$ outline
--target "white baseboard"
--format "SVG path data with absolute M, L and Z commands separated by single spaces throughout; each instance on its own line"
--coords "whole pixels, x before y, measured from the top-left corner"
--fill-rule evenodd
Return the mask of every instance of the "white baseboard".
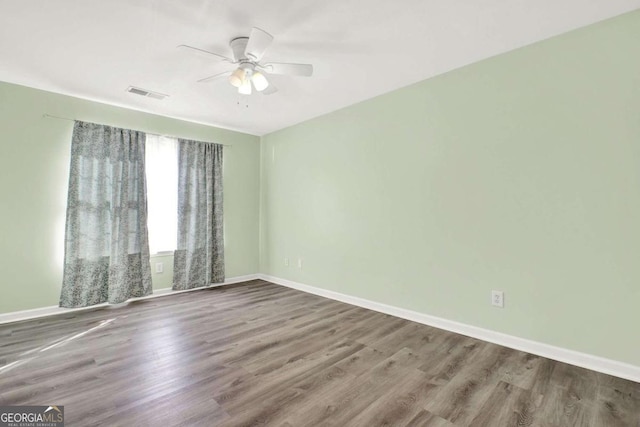
M 625 363 L 563 348 L 461 323 L 422 313 L 332 291 L 291 281 L 286 279 L 260 274 L 258 278 L 277 284 L 324 297 L 369 309 L 409 320 L 482 340 L 584 368 L 633 381 L 640 382 L 640 367 Z
M 102 304 L 94 305 L 88 307 L 74 308 L 63 308 L 56 306 L 51 306 L 33 309 L 0 314 L 0 324 L 39 318 L 58 314 L 78 311 L 89 310 L 102 307 L 107 307 L 114 306 L 107 303 Z M 134 301 L 141 300 L 182 293 L 222 286 L 259 279 L 259 274 L 250 274 L 252 275 L 238 276 L 226 279 L 224 283 L 213 284 L 207 287 L 197 288 L 179 291 L 174 291 L 170 288 L 165 288 L 154 290 L 152 295 L 138 298 L 133 298 L 122 304 Z M 117 306 L 123 305 L 119 303 Z

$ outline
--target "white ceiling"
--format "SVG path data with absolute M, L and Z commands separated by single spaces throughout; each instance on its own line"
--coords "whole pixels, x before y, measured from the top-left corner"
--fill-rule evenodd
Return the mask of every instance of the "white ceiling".
M 0 0 L 0 80 L 196 122 L 262 135 L 488 57 L 639 8 L 640 0 L 265 0 L 55 0 Z M 248 35 L 252 26 L 263 28 L 276 37 L 264 58 L 268 62 L 312 63 L 316 70 L 313 78 L 273 76 L 269 79 L 280 89 L 276 94 L 242 97 L 224 80 L 197 84 L 198 79 L 225 70 L 224 63 L 175 49 L 177 45 L 188 44 L 232 56 L 227 42 L 234 37 Z M 169 98 L 161 101 L 127 93 L 125 89 L 131 85 L 167 94 Z

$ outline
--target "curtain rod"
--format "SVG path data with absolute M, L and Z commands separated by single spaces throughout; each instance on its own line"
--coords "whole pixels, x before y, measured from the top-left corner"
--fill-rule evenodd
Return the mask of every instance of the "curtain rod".
M 46 113 L 41 117 L 45 118 L 49 118 L 65 120 L 72 121 L 74 122 L 78 120 L 75 119 L 58 116 Z M 185 138 L 179 137 L 171 135 L 159 134 L 154 133 L 150 132 L 144 132 L 144 133 L 151 135 L 163 137 L 168 137 L 178 139 L 187 139 Z M 210 143 L 221 145 L 225 147 L 231 147 L 234 145 L 226 144 L 222 144 L 211 142 Z M 202 141 L 205 142 L 209 142 L 207 141 Z

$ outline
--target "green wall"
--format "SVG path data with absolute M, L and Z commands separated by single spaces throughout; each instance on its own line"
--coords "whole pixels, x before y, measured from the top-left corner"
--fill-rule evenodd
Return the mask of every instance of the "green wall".
M 150 263 L 152 275 L 153 287 L 154 290 L 161 289 L 171 288 L 173 284 L 173 254 L 157 254 L 155 255 L 151 255 Z M 160 274 L 156 272 L 156 266 L 159 262 L 163 265 L 163 270 Z
M 261 272 L 279 277 L 570 349 L 640 365 L 640 348 L 636 339 L 640 316 L 640 42 L 640 12 L 634 12 L 477 63 L 271 134 L 262 138 L 261 219 Z M 492 288 L 505 291 L 505 309 L 493 308 L 489 301 Z M 297 268 L 297 256 L 303 257 L 303 269 Z M 284 257 L 292 259 L 288 268 L 284 264 Z
M 2 198 L 0 205 L 0 257 L 2 269 L 0 283 L 0 313 L 57 305 L 62 277 L 64 229 L 72 122 L 42 117 L 44 113 L 155 133 L 172 135 L 233 145 L 225 148 L 224 159 L 225 256 L 227 277 L 258 273 L 259 264 L 258 241 L 259 211 L 259 137 L 135 111 L 0 82 L 0 194 Z M 162 257 L 157 260 L 152 257 L 152 271 L 155 271 L 155 262 L 164 262 L 164 272 L 160 275 L 154 274 L 154 289 L 171 286 L 173 257 Z

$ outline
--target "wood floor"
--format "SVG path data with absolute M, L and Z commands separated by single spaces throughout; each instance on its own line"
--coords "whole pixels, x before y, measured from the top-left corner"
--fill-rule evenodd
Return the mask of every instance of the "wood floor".
M 198 291 L 135 302 L 119 307 L 72 313 L 42 319 L 0 325 L 0 405 L 65 405 L 66 426 L 367 426 L 640 426 L 640 385 L 441 330 L 260 281 Z

